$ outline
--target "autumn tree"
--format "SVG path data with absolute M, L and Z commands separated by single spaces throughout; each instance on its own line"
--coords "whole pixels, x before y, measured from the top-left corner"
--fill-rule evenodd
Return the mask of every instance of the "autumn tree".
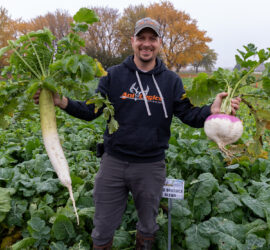
M 117 34 L 120 40 L 119 51 L 123 58 L 129 55 L 133 54 L 133 52 L 131 44 L 131 38 L 134 34 L 135 25 L 137 21 L 145 17 L 146 17 L 146 9 L 147 8 L 142 5 L 134 6 L 130 5 L 129 7 L 125 8 L 121 17 L 118 22 L 117 27 L 118 32 Z
M 91 25 L 86 33 L 84 34 L 86 43 L 85 46 L 85 52 L 89 55 L 99 60 L 105 68 L 107 68 L 120 62 L 119 59 L 118 49 L 119 43 L 119 39 L 116 34 L 117 34 L 116 26 L 118 21 L 119 15 L 120 15 L 117 9 L 110 8 L 106 7 L 90 7 L 90 9 L 94 10 L 99 17 L 99 21 Z
M 201 67 L 202 67 L 207 71 L 211 72 L 216 62 L 217 58 L 217 54 L 213 49 L 209 49 L 204 53 L 202 55 L 202 59 L 197 61 L 193 62 L 193 64 L 192 64 L 196 72 L 198 72 L 200 66 Z
M 38 16 L 30 21 L 32 31 L 33 30 L 37 30 L 45 28 L 45 27 L 51 30 L 51 31 L 56 38 L 56 40 L 59 40 L 70 32 L 70 24 L 72 21 L 72 16 L 65 10 L 61 10 L 57 9 L 54 13 L 49 12 L 46 14 L 42 16 Z
M 0 48 L 7 46 L 7 41 L 9 40 L 13 40 L 14 38 L 14 23 L 12 19 L 8 16 L 8 12 L 6 8 L 0 7 Z M 1 58 L 0 63 L 0 68 L 1 68 L 6 65 L 6 60 L 8 56 L 7 54 L 6 56 Z
M 15 19 L 14 26 L 14 32 L 15 32 L 14 34 L 16 38 L 21 37 L 19 36 L 24 35 L 33 30 L 33 27 L 31 23 L 23 20 L 21 18 L 16 20 Z
M 174 8 L 173 4 L 168 1 L 163 1 L 160 3 L 155 3 L 150 5 L 147 9 L 147 15 L 158 21 L 161 25 L 161 33 L 163 44 L 163 48 L 162 55 L 165 62 L 170 69 L 174 69 L 178 72 L 182 67 L 194 62 L 194 61 L 202 59 L 202 55 L 208 48 L 207 44 L 212 39 L 206 36 L 206 31 L 202 31 L 198 29 L 196 20 L 192 19 L 189 15 L 182 11 L 179 11 Z

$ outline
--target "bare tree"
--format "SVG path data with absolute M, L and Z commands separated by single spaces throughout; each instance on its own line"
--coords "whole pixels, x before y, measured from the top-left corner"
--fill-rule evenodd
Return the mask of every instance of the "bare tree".
M 72 21 L 72 17 L 68 12 L 68 11 L 58 9 L 55 13 L 48 12 L 48 13 L 43 16 L 39 16 L 31 20 L 32 30 L 35 30 L 42 29 L 45 27 L 51 30 L 51 31 L 54 35 L 56 38 L 56 40 L 59 40 L 70 32 L 70 24 Z
M 99 17 L 99 21 L 91 25 L 88 30 L 83 36 L 84 36 L 86 42 L 85 47 L 85 52 L 89 55 L 99 60 L 105 68 L 106 68 L 118 62 L 119 55 L 118 50 L 119 45 L 120 41 L 117 35 L 117 24 L 119 16 L 119 10 L 106 7 L 91 7 L 92 11 L 93 9 Z

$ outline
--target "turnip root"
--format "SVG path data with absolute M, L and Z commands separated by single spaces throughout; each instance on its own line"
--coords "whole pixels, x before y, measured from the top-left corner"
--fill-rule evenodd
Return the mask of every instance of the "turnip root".
M 204 130 L 208 138 L 216 142 L 221 151 L 224 152 L 230 158 L 231 154 L 225 147 L 226 145 L 231 144 L 237 141 L 241 136 L 243 132 L 243 125 L 241 120 L 234 116 L 225 114 L 213 114 L 208 117 L 205 122 L 204 126 Z
M 42 134 L 45 147 L 46 150 L 53 167 L 61 183 L 68 189 L 73 206 L 77 220 L 78 225 L 79 223 L 79 219 L 76 208 L 72 190 L 72 184 L 69 171 L 69 167 L 66 159 L 58 136 L 56 123 L 55 110 L 53 99 L 51 91 L 46 89 L 42 89 L 39 99 L 40 113 Z

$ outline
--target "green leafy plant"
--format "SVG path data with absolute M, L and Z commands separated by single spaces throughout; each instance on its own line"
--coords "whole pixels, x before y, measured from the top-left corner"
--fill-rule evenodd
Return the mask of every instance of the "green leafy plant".
M 62 188 L 52 167 L 41 141 L 40 125 L 32 120 L 22 119 L 10 124 L 9 129 L 0 129 L 0 185 L 5 191 L 1 193 L 5 204 L 0 223 L 1 247 L 6 248 L 12 244 L 12 249 L 91 249 L 92 242 L 89 236 L 93 227 L 93 218 L 95 210 L 93 198 L 94 179 L 99 167 L 100 159 L 96 157 L 96 143 L 101 141 L 105 127 L 104 120 L 101 116 L 90 123 L 82 120 L 74 119 L 64 112 L 56 110 L 60 137 L 69 165 L 73 188 L 81 225 L 77 225 L 71 201 L 67 200 L 68 191 Z M 270 249 L 269 229 L 270 160 L 261 158 L 251 162 L 248 157 L 243 156 L 232 163 L 225 162 L 221 153 L 205 136 L 203 129 L 194 129 L 183 124 L 176 117 L 172 122 L 170 146 L 166 153 L 166 168 L 168 177 L 185 180 L 185 200 L 174 200 L 171 213 L 172 219 L 172 249 L 238 249 Z M 137 217 L 133 199 L 129 196 L 126 212 L 123 216 L 122 224 L 116 234 L 113 249 L 134 249 Z M 163 198 L 161 204 L 157 220 L 160 229 L 157 233 L 154 249 L 163 250 L 167 248 L 168 230 L 168 200 Z M 248 125 L 254 118 L 243 111 L 242 117 Z M 244 131 L 243 137 L 251 137 L 253 130 Z M 38 230 L 39 226 L 44 229 L 44 234 Z M 270 137 L 270 131 L 266 130 L 265 135 Z M 40 115 L 34 114 L 35 119 Z M 46 232 L 49 226 L 50 232 Z
M 207 103 L 217 94 L 221 92 L 225 91 L 229 94 L 224 100 L 221 107 L 221 113 L 227 114 L 231 114 L 231 99 L 240 96 L 243 102 L 248 108 L 248 112 L 252 114 L 254 118 L 256 130 L 254 133 L 253 140 L 246 143 L 246 147 L 231 147 L 232 151 L 237 152 L 242 151 L 242 153 L 256 158 L 264 154 L 263 147 L 263 139 L 262 139 L 265 129 L 269 126 L 270 118 L 270 114 L 269 110 L 270 104 L 269 100 L 270 86 L 270 63 L 266 63 L 270 56 L 270 48 L 258 50 L 253 43 L 246 46 L 244 46 L 245 51 L 238 50 L 239 54 L 235 56 L 237 64 L 237 67 L 232 71 L 226 69 L 220 68 L 211 75 L 209 76 L 205 73 L 200 73 L 193 81 L 190 88 L 187 91 L 187 95 L 195 105 L 199 105 Z M 264 63 L 265 69 L 261 75 L 255 75 L 254 72 L 257 67 Z

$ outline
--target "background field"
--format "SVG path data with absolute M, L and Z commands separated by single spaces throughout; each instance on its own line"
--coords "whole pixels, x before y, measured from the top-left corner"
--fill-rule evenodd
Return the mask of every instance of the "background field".
M 91 249 L 91 240 L 90 235 L 93 225 L 92 221 L 95 208 L 92 197 L 94 178 L 98 170 L 100 159 L 96 157 L 96 143 L 102 141 L 102 135 L 105 128 L 105 120 L 101 117 L 92 122 L 85 122 L 69 116 L 57 109 L 57 121 L 61 140 L 70 168 L 76 202 L 80 219 L 80 225 L 76 225 L 76 220 L 67 190 L 61 185 L 47 157 L 42 142 L 37 107 L 35 106 L 32 113 L 33 120 L 25 119 L 11 123 L 8 129 L 0 131 L 0 234 L 1 250 L 13 244 L 13 249 Z M 185 200 L 173 200 L 172 221 L 172 250 L 183 249 L 269 249 L 270 245 L 269 223 L 270 207 L 270 162 L 267 155 L 252 162 L 247 158 L 243 157 L 229 163 L 225 161 L 223 156 L 214 144 L 207 139 L 202 129 L 194 129 L 182 124 L 179 120 L 174 119 L 171 129 L 170 149 L 166 152 L 167 176 L 185 180 Z M 135 238 L 135 228 L 137 217 L 131 195 L 121 226 L 116 233 L 114 241 L 114 249 L 133 249 Z M 160 230 L 157 235 L 155 249 L 163 250 L 167 248 L 167 199 L 162 199 L 157 220 L 160 226 Z M 252 134 L 253 120 L 243 106 L 239 112 L 239 116 L 245 119 L 248 125 L 239 144 L 248 139 Z M 190 79 L 184 77 L 184 83 L 188 86 Z M 269 154 L 269 144 L 265 143 L 265 149 Z M 269 138 L 270 134 L 268 130 L 265 136 Z

